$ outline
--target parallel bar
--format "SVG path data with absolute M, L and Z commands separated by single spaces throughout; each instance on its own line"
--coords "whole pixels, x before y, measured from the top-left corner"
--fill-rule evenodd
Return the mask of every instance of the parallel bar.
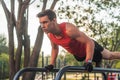
M 22 69 L 15 74 L 17 75 L 15 75 L 13 80 L 19 80 L 19 78 L 21 75 L 22 74 L 25 72 L 46 72 L 48 71 L 44 68 L 38 68 L 34 67 L 36 68 L 32 67 L 34 68 L 26 68 Z M 58 72 L 60 70 L 58 69 L 54 69 L 50 72 Z
M 70 70 L 71 71 L 75 71 L 79 72 L 80 71 L 84 71 L 85 73 L 85 68 L 84 67 L 76 66 L 65 66 L 67 67 L 63 67 L 63 68 L 58 71 L 60 72 L 58 72 L 56 77 L 55 80 L 60 80 L 63 74 L 68 71 Z M 92 72 L 102 73 L 105 79 L 105 77 L 106 77 L 104 72 L 113 72 L 120 73 L 120 69 L 116 69 L 104 68 L 96 68 L 98 67 L 94 68 Z
M 50 72 L 58 72 L 56 77 L 55 80 L 60 80 L 62 76 L 65 72 L 85 72 L 85 68 L 80 66 L 65 66 L 67 67 L 63 67 L 63 68 L 59 70 L 60 69 L 54 69 Z M 25 72 L 46 72 L 48 71 L 44 68 L 38 68 L 35 67 L 31 68 L 26 68 L 22 69 L 15 74 L 17 75 L 15 75 L 13 80 L 19 80 L 19 78 L 21 75 L 22 74 Z M 97 73 L 102 73 L 105 78 L 106 76 L 104 72 L 113 72 L 120 73 L 120 69 L 116 69 L 104 68 L 97 68 L 97 67 L 93 69 L 92 73 L 96 72 Z

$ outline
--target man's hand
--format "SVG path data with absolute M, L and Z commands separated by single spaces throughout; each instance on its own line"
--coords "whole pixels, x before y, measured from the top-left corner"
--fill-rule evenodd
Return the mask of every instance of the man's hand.
M 91 72 L 93 69 L 92 61 L 88 61 L 87 63 L 86 61 L 84 65 L 85 69 L 86 70 L 88 70 L 86 71 Z
M 45 66 L 45 68 L 47 71 L 51 71 L 54 67 L 51 63 L 50 65 Z

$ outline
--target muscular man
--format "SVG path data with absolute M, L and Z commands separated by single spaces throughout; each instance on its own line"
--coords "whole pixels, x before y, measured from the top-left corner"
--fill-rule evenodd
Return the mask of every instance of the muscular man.
M 45 68 L 49 70 L 53 69 L 58 53 L 59 47 L 57 46 L 62 46 L 64 48 L 74 56 L 77 61 L 85 61 L 85 69 L 89 71 L 92 71 L 93 67 L 92 65 L 92 61 L 96 62 L 96 66 L 98 66 L 102 59 L 102 58 L 105 59 L 109 60 L 114 59 L 120 59 L 120 52 L 111 52 L 108 50 L 104 48 L 95 41 L 90 38 L 84 33 L 79 30 L 76 26 L 72 24 L 67 22 L 57 23 L 56 15 L 55 12 L 49 9 L 47 10 L 46 10 L 42 12 L 38 13 L 37 18 L 38 16 L 39 20 L 42 30 L 46 33 L 49 38 L 50 39 L 52 48 L 51 55 L 50 65 L 46 66 Z

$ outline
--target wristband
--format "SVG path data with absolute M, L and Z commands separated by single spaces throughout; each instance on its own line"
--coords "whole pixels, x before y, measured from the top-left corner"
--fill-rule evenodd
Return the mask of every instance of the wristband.
M 87 60 L 84 62 L 88 62 L 92 63 L 92 60 Z

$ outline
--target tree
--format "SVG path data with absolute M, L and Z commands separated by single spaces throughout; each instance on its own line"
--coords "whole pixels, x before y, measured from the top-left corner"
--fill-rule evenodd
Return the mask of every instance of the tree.
M 8 50 L 9 56 L 10 71 L 9 74 L 9 80 L 13 80 L 13 78 L 15 74 L 18 70 L 20 70 L 21 59 L 22 51 L 23 49 L 24 53 L 24 67 L 35 67 L 37 66 L 38 58 L 42 43 L 43 37 L 43 32 L 40 27 L 39 27 L 37 36 L 33 50 L 30 56 L 30 41 L 28 33 L 28 8 L 31 3 L 29 2 L 32 0 L 18 0 L 18 6 L 16 7 L 16 3 L 15 1 L 17 0 L 10 0 L 10 10 L 9 7 L 8 9 L 4 0 L 0 0 L 1 3 L 5 13 L 7 21 L 8 32 L 9 42 L 9 52 Z M 27 73 L 29 74 L 27 74 L 22 78 L 25 80 L 33 80 L 35 76 L 35 74 Z M 17 37 L 17 49 L 15 52 L 14 47 L 15 49 L 14 40 L 14 29 L 15 29 Z M 43 5 L 42 10 L 45 10 L 46 9 L 46 5 L 49 0 L 43 0 Z M 50 9 L 54 9 L 55 5 L 56 4 L 58 0 L 53 0 L 53 2 L 51 6 L 50 5 Z M 18 9 L 18 12 L 16 16 L 15 8 L 18 8 L 17 11 Z M 17 15 L 17 19 L 16 17 Z

